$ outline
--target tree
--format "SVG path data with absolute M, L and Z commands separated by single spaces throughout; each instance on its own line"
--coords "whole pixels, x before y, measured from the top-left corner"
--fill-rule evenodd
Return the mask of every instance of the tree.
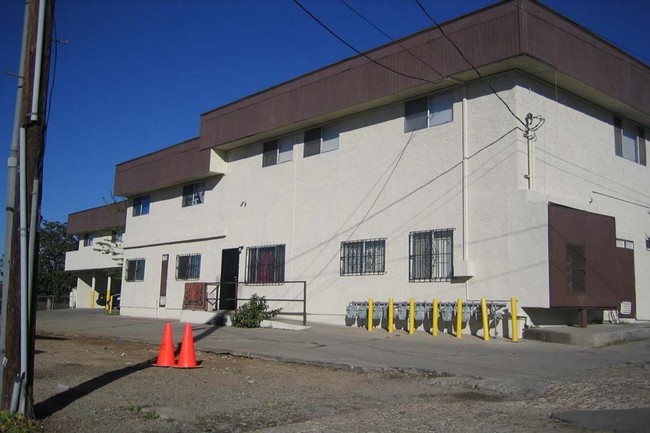
M 76 250 L 78 243 L 77 237 L 67 234 L 67 223 L 43 220 L 39 234 L 40 243 L 39 248 L 38 279 L 39 295 L 57 296 L 68 293 L 75 283 L 76 279 L 72 273 L 65 272 L 65 252 Z

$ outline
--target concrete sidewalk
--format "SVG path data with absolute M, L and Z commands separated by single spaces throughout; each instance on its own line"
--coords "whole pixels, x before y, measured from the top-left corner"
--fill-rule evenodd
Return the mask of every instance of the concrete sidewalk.
M 300 330 L 289 330 L 262 328 L 247 329 L 193 325 L 196 350 L 224 353 L 250 357 L 329 366 L 348 369 L 396 369 L 404 371 L 422 371 L 444 383 L 461 385 L 518 397 L 536 396 L 543 392 L 545 380 L 569 376 L 593 368 L 629 362 L 650 362 L 650 340 L 646 340 L 600 348 L 556 344 L 527 340 L 517 343 L 500 338 L 486 342 L 474 336 L 464 335 L 460 340 L 444 333 L 435 337 L 420 330 L 411 336 L 401 330 L 388 334 L 383 328 L 369 332 L 362 328 L 327 325 L 316 325 Z M 163 320 L 133 318 L 107 315 L 104 310 L 78 310 L 39 311 L 37 321 L 37 333 L 54 335 L 99 337 L 160 344 L 164 324 Z M 182 337 L 184 323 L 172 322 L 174 341 L 178 345 Z

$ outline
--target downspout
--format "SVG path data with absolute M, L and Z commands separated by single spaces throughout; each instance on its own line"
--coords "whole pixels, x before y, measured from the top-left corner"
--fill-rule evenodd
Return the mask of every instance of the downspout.
M 45 24 L 45 10 L 46 0 L 39 0 L 39 6 L 38 21 L 36 47 L 34 73 L 34 84 L 32 90 L 32 111 L 30 114 L 30 119 L 33 123 L 38 120 L 39 113 L 38 113 L 40 89 L 42 59 L 43 45 L 43 36 Z
M 533 117 L 531 113 L 528 113 L 525 119 L 526 129 L 524 134 L 527 141 L 527 169 L 528 189 L 533 191 L 535 187 L 534 182 L 535 175 L 534 170 L 534 149 L 532 137 L 532 131 L 531 124 L 532 126 Z
M 5 222 L 5 241 L 3 269 L 4 282 L 2 292 L 2 305 L 0 329 L 0 355 L 2 359 L 2 371 L 0 371 L 0 407 L 3 406 L 4 395 L 1 391 L 4 387 L 4 371 L 7 361 L 5 356 L 6 342 L 7 304 L 11 269 L 13 222 L 15 201 L 15 187 L 17 166 L 18 162 L 19 134 L 23 110 L 22 103 L 24 92 L 24 67 L 26 52 L 30 0 L 25 0 L 23 32 L 18 78 L 12 140 L 7 165 L 7 200 Z
M 467 106 L 466 85 L 463 85 L 462 114 L 462 196 L 463 204 L 462 208 L 463 212 L 462 218 L 463 244 L 463 258 L 464 264 L 467 264 L 469 255 L 468 246 L 469 225 L 468 220 L 469 211 L 468 182 L 468 119 Z M 465 299 L 469 299 L 469 282 L 466 278 L 465 285 Z
M 28 282 L 27 311 L 31 313 L 34 276 L 34 262 L 33 258 L 36 257 L 35 253 L 37 236 L 36 236 L 39 224 L 38 217 L 38 203 L 40 184 L 39 180 L 33 179 L 33 186 L 32 197 L 29 232 L 29 244 L 28 257 L 30 257 L 28 265 Z M 27 324 L 31 327 L 30 323 Z

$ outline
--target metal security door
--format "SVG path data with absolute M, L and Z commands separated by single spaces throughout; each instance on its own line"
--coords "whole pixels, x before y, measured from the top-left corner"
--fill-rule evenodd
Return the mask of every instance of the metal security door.
M 221 276 L 221 286 L 219 304 L 219 309 L 224 310 L 235 310 L 237 306 L 236 297 L 237 299 L 237 289 L 239 269 L 239 262 L 240 248 L 233 248 L 231 249 L 222 249 Z
M 162 255 L 161 272 L 160 286 L 159 299 L 159 307 L 165 307 L 166 305 L 167 278 L 168 274 L 168 267 L 169 255 L 167 254 Z

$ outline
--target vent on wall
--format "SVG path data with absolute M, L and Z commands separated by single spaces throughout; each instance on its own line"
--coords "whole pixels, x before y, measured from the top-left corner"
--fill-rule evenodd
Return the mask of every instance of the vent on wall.
M 620 314 L 625 315 L 630 315 L 632 311 L 632 303 L 629 301 L 622 301 L 620 305 Z

